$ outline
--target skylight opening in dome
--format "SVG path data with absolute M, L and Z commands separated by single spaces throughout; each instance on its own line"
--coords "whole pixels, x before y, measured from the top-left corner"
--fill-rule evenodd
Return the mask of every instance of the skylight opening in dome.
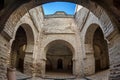
M 75 14 L 76 4 L 68 2 L 50 2 L 52 3 L 47 3 L 42 5 L 44 12 L 45 15 L 49 15 L 53 14 L 58 11 L 62 11 L 69 15 L 74 15 Z

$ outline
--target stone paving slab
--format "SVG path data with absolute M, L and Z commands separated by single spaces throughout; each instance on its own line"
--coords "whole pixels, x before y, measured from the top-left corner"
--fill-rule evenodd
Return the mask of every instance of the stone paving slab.
M 20 72 L 16 71 L 16 74 L 17 80 L 27 80 L 32 77 L 30 76 L 28 76 Z
M 25 74 L 22 74 L 23 73 L 17 72 L 16 76 L 17 76 L 17 80 L 20 80 L 21 79 L 21 80 L 108 80 L 108 77 L 109 77 L 109 70 L 105 70 L 105 71 L 100 72 L 90 76 L 87 76 L 87 78 L 75 78 L 74 76 L 72 76 L 71 77 L 69 76 L 68 78 L 65 76 L 65 77 L 60 77 L 59 75 L 58 78 L 56 77 L 56 78 L 40 78 L 40 77 L 34 77 L 34 78 L 30 78 L 30 79 L 21 79 L 21 78 L 26 78 L 26 77 L 28 78 L 28 77 L 30 77 L 30 76 L 26 76 Z M 87 79 L 88 78 L 88 79 Z

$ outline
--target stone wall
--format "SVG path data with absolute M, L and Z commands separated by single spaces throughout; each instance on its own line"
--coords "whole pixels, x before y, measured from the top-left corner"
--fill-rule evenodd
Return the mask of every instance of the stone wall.
M 50 68 L 50 69 L 48 69 L 48 73 L 49 71 L 56 71 L 57 72 L 57 71 L 59 72 L 59 71 L 65 72 L 66 71 L 66 72 L 71 72 L 72 71 L 72 67 L 71 67 L 72 63 L 71 62 L 72 61 L 72 55 L 71 56 L 67 56 L 67 55 L 60 56 L 58 55 L 58 56 L 49 56 L 49 55 L 47 56 L 48 59 L 47 59 L 46 64 L 48 64 L 48 66 L 46 66 L 46 69 L 48 68 Z M 58 60 L 62 60 L 62 69 L 59 70 L 58 68 Z M 52 61 L 50 64 L 48 64 L 49 62 L 49 60 Z M 46 72 L 47 72 L 47 69 Z M 47 62 L 48 61 L 48 63 Z M 62 54 L 62 53 L 61 53 Z M 52 66 L 52 67 L 51 66 Z M 50 67 L 51 67 L 51 68 Z M 50 70 L 51 69 L 51 70 Z
M 110 40 L 109 45 L 109 51 L 110 57 L 109 55 L 110 63 L 110 80 L 119 80 L 120 78 L 120 72 L 119 74 L 120 70 L 120 55 L 119 57 L 120 53 L 120 33 L 118 32 L 117 31 L 117 30 L 114 32 L 113 33 L 110 37 L 109 35 L 109 42 Z
M 91 15 L 91 11 L 90 14 L 87 10 L 87 12 L 83 12 L 85 11 L 82 9 L 78 12 L 77 12 L 75 17 L 76 23 L 81 31 L 83 33 L 81 33 L 83 36 L 84 37 L 86 36 L 82 34 L 85 34 L 86 31 L 83 29 L 87 28 L 86 25 L 89 26 L 89 24 L 93 22 L 93 24 L 97 22 L 97 24 L 101 27 L 102 31 L 103 29 L 104 37 L 107 41 L 109 48 L 108 47 L 109 51 L 109 56 L 110 64 L 109 62 L 110 66 L 110 74 L 111 72 L 110 77 L 110 79 L 113 80 L 118 80 L 120 79 L 119 74 L 120 74 L 119 71 L 119 51 L 120 53 L 119 49 L 120 45 L 119 47 L 120 43 L 119 42 L 120 37 L 119 34 L 120 34 L 117 28 L 114 26 L 113 25 L 110 20 L 110 19 L 104 11 L 105 10 L 101 9 L 98 5 L 97 8 L 92 11 L 96 14 L 99 14 L 97 15 L 96 15 L 96 19 L 94 18 L 93 20 L 90 16 Z M 91 49 L 88 49 L 90 53 L 94 51 Z M 84 24 L 80 24 L 79 22 L 83 22 Z M 91 63 L 90 61 L 88 62 L 84 62 L 87 63 Z M 84 42 L 85 40 L 86 39 L 81 40 Z M 81 13 L 84 15 L 79 14 Z M 82 28 L 83 26 L 85 28 Z M 91 33 L 93 31 L 92 29 Z M 92 46 L 88 47 L 90 48 Z M 91 55 L 90 59 L 92 57 Z M 82 20 L 81 18 L 82 16 Z M 89 19 L 91 18 L 91 20 Z M 80 26 L 82 25 L 82 27 Z M 85 47 L 84 45 L 83 47 Z M 87 55 L 86 57 L 88 57 Z M 86 17 L 83 17 L 84 16 Z M 84 30 L 81 30 L 82 29 Z
M 11 45 L 15 37 L 17 29 L 20 28 L 18 27 L 24 23 L 25 23 L 29 24 L 33 31 L 35 42 L 34 40 L 34 45 L 30 45 L 34 49 L 28 48 L 30 49 L 25 52 L 29 51 L 26 53 L 25 64 L 24 63 L 25 69 L 25 73 L 31 73 L 28 75 L 32 75 L 32 69 L 33 71 L 37 76 L 41 76 L 41 74 L 45 74 L 45 70 L 46 54 L 44 50 L 47 45 L 48 44 L 53 41 L 56 40 L 63 40 L 67 41 L 72 44 L 72 45 L 75 49 L 75 53 L 73 56 L 74 65 L 73 70 L 74 73 L 73 74 L 79 75 L 83 74 L 82 69 L 83 61 L 81 64 L 82 59 L 89 59 L 85 61 L 85 64 L 87 64 L 87 70 L 85 70 L 89 73 L 94 73 L 93 69 L 90 69 L 90 71 L 88 71 L 89 67 L 93 66 L 94 62 L 95 61 L 91 60 L 88 60 L 92 58 L 93 59 L 93 55 L 90 54 L 86 55 L 85 52 L 85 47 L 84 43 L 85 39 L 85 35 L 88 28 L 91 24 L 98 24 L 101 29 L 103 30 L 104 36 L 104 37 L 108 39 L 109 47 L 109 52 L 110 66 L 111 74 L 110 76 L 111 80 L 119 79 L 119 67 L 119 49 L 120 45 L 119 41 L 120 39 L 120 35 L 119 31 L 115 32 L 115 35 L 113 31 L 115 31 L 116 27 L 114 27 L 106 13 L 100 6 L 98 6 L 94 9 L 95 8 L 91 9 L 95 15 L 94 15 L 89 11 L 85 9 L 83 9 L 77 12 L 75 16 L 75 21 L 73 17 L 61 18 L 54 18 L 54 17 L 43 19 L 44 18 L 41 7 L 37 7 L 28 11 L 27 11 L 25 6 L 21 6 L 19 9 L 15 10 L 11 16 L 10 16 L 5 25 L 4 29 L 1 34 L 0 37 L 0 61 L 3 63 L 0 63 L 0 78 L 1 80 L 5 80 L 6 76 L 6 70 L 7 66 L 6 64 L 8 57 L 9 59 L 8 52 L 10 51 L 10 47 L 8 50 L 8 45 Z M 81 44 L 78 42 L 81 38 Z M 10 40 L 10 44 L 8 40 L 7 42 L 6 39 Z M 91 47 L 89 50 L 92 52 Z M 77 25 L 79 27 L 76 27 L 76 23 Z M 81 31 L 77 33 L 76 31 Z M 76 35 L 76 33 L 78 34 L 80 35 Z M 88 43 L 87 47 L 89 45 Z M 25 30 L 28 31 L 30 30 Z M 81 47 L 82 45 L 82 49 Z M 81 48 L 81 52 L 80 50 Z
M 1 34 L 0 37 L 0 80 L 7 80 L 6 77 L 7 69 L 7 65 L 8 67 L 7 62 L 9 57 L 8 56 L 8 40 L 7 42 Z
M 6 61 L 10 56 L 9 54 L 8 56 L 8 52 L 12 51 L 10 47 L 12 46 L 14 39 L 15 41 L 16 32 L 21 25 L 22 27 L 26 32 L 27 38 L 27 42 L 28 46 L 26 51 L 25 51 L 26 53 L 24 63 L 24 70 L 23 72 L 28 75 L 31 75 L 32 76 L 35 71 L 33 68 L 33 67 L 35 68 L 36 63 L 34 58 L 35 58 L 34 54 L 38 53 L 37 51 L 37 47 L 33 45 L 38 45 L 37 42 L 39 33 L 38 35 L 38 33 L 43 22 L 42 23 L 43 19 L 43 15 L 41 6 L 36 7 L 35 9 L 31 9 L 30 11 L 27 11 L 26 5 L 22 5 L 21 7 L 14 11 L 12 15 L 9 17 L 7 21 L 4 29 L 1 34 L 3 35 L 1 37 L 0 35 L 0 40 L 5 42 L 1 42 L 1 52 L 0 50 L 1 55 L 0 56 L 2 61 L 1 65 L 2 69 L 0 69 L 1 73 L 0 71 L 1 75 L 0 76 L 2 80 L 6 80 L 3 78 L 6 77 L 6 73 L 7 69 L 6 71 L 7 66 L 5 65 L 8 60 Z M 36 18 L 36 15 L 38 15 L 41 17 Z M 4 46 L 8 45 L 9 45 L 9 47 L 7 48 Z M 38 13 L 39 14 L 34 14 L 34 13 Z M 7 39 L 8 41 L 5 40 Z M 5 43 L 5 45 L 3 44 Z M 3 36 L 5 37 L 2 37 Z M 4 50 L 5 49 L 7 50 Z M 3 66 L 5 67 L 2 67 Z M 6 70 L 3 70 L 4 69 Z
M 39 60 L 39 64 L 43 64 L 39 66 L 38 67 L 39 70 L 38 71 L 40 70 L 41 73 L 38 73 L 38 75 L 43 74 L 41 75 L 45 75 L 46 70 L 45 72 L 46 56 L 46 46 L 53 41 L 60 40 L 62 40 L 71 44 L 72 45 L 75 52 L 74 51 L 72 59 L 73 61 L 73 74 L 76 75 L 81 76 L 83 74 L 82 71 L 82 67 L 81 63 L 82 64 L 80 60 L 82 56 L 78 56 L 78 54 L 81 55 L 83 54 L 78 52 L 80 51 L 78 50 L 81 50 L 77 48 L 81 45 L 78 45 L 76 38 L 77 37 L 76 32 L 76 30 L 77 26 L 75 25 L 74 18 L 72 17 L 56 17 L 52 16 L 54 17 L 50 16 L 52 17 L 45 17 L 44 22 L 44 24 L 42 28 L 42 33 L 39 39 L 39 54 L 36 56 L 38 56 L 37 59 L 37 63 Z M 42 68 L 41 70 L 39 69 Z M 78 69 L 81 68 L 80 70 Z
M 79 30 L 79 35 L 81 39 L 82 49 L 83 58 L 84 74 L 86 75 L 90 75 L 95 73 L 95 61 L 94 57 L 93 42 L 93 38 L 95 30 L 99 27 L 103 30 L 103 27 L 99 19 L 91 12 L 85 8 L 82 8 L 77 14 L 76 12 L 75 19 L 75 20 Z
M 17 27 L 22 24 L 28 24 L 27 28 L 26 25 L 23 25 L 23 27 L 25 30 L 27 34 L 27 42 L 28 40 L 27 45 L 28 46 L 25 52 L 26 52 L 25 56 L 24 67 L 24 73 L 28 75 L 33 76 L 35 74 L 37 76 L 36 72 L 37 74 L 37 72 L 42 73 L 38 71 L 40 70 L 36 69 L 36 66 L 37 68 L 40 64 L 37 62 L 36 61 L 36 56 L 38 53 L 39 48 L 38 47 L 38 42 L 39 38 L 38 37 L 40 36 L 41 32 L 41 28 L 43 24 L 43 16 L 41 6 L 39 6 L 35 8 L 30 10 L 29 12 L 24 15 L 16 25 L 15 31 L 16 29 L 17 31 Z M 36 16 L 40 15 L 39 16 L 39 17 Z M 30 27 L 31 29 L 28 28 Z M 39 69 L 41 69 L 40 67 Z
M 90 11 L 86 8 L 83 8 L 77 11 L 79 12 L 76 12 L 75 19 L 78 26 L 79 28 L 80 26 L 80 30 L 83 28 L 86 23 L 87 20 L 88 22 L 89 14 L 91 14 L 92 13 L 97 19 L 102 26 L 101 27 L 104 33 L 105 38 L 106 37 L 109 36 L 111 32 L 113 32 L 116 27 L 113 25 L 110 19 L 106 13 L 102 8 L 98 6 L 98 7 L 93 10 L 93 14 L 92 12 L 88 12 Z M 93 23 L 95 23 L 94 21 Z

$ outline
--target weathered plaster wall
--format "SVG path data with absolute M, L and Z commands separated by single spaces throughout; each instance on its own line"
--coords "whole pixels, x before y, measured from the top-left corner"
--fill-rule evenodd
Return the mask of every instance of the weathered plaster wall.
M 82 52 L 84 56 L 83 55 L 84 62 L 83 60 L 84 64 L 84 71 L 85 75 L 90 75 L 95 73 L 95 63 L 94 56 L 93 52 L 94 54 L 93 47 L 93 40 L 94 32 L 99 26 L 103 31 L 103 26 L 98 18 L 92 13 L 87 9 L 86 8 L 82 8 L 81 10 L 80 8 L 80 11 L 76 13 L 75 18 L 76 23 L 80 32 L 79 31 L 79 35 L 81 38 L 81 42 L 83 51 Z M 92 25 L 92 24 L 96 24 L 97 25 Z M 90 26 L 90 30 L 88 30 L 89 28 Z
M 73 74 L 78 75 L 80 75 L 80 71 L 78 71 L 79 65 L 80 67 L 80 62 L 76 60 L 78 59 L 77 55 L 78 51 L 77 53 L 77 48 L 76 43 L 77 45 L 76 41 L 77 43 L 76 39 L 75 28 L 76 26 L 74 22 L 74 18 L 67 18 L 61 17 L 63 18 L 46 18 L 44 21 L 44 26 L 42 28 L 42 34 L 39 39 L 40 39 L 39 44 L 39 55 L 36 56 L 38 56 L 37 61 L 38 59 L 37 63 L 38 61 L 40 65 L 41 63 L 41 67 L 39 67 L 39 70 L 41 70 L 41 73 L 44 74 L 45 74 L 45 66 L 46 56 L 46 52 L 45 50 L 47 45 L 51 42 L 57 40 L 62 40 L 66 41 L 72 45 L 75 51 L 73 54 L 73 59 L 74 65 L 73 70 Z M 40 69 L 41 68 L 43 69 Z

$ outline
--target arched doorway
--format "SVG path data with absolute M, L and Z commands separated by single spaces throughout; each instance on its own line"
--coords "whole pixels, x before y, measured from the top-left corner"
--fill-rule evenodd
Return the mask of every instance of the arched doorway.
M 58 59 L 57 62 L 57 70 L 60 70 L 61 69 L 62 71 L 63 67 L 63 60 L 62 59 Z
M 85 73 L 86 71 L 85 75 L 90 75 L 100 71 L 102 71 L 109 68 L 109 58 L 108 45 L 106 40 L 105 40 L 103 32 L 99 25 L 95 24 L 91 24 L 88 28 L 86 32 L 85 38 L 85 42 L 86 56 L 86 63 L 90 62 L 92 64 L 86 64 L 85 68 L 86 67 L 85 71 L 86 69 Z M 91 68 L 88 67 L 91 66 Z
M 95 62 L 95 72 L 100 72 L 98 71 L 104 70 L 109 68 L 109 59 L 108 48 L 106 40 L 105 41 L 104 36 L 101 29 L 99 28 L 97 28 L 94 34 L 93 43 L 94 52 Z
M 11 62 L 10 66 L 13 68 L 15 68 L 19 71 L 26 74 L 31 75 L 32 75 L 32 69 L 31 71 L 32 67 L 31 69 L 32 66 L 31 66 L 33 62 L 32 60 L 31 62 L 34 48 L 34 38 L 32 28 L 27 24 L 23 24 L 21 25 L 17 28 L 17 30 L 14 35 L 15 35 L 14 37 L 14 41 L 12 42 L 11 49 L 11 54 L 10 56 Z
M 27 38 L 25 30 L 20 26 L 17 31 L 16 33 L 15 40 L 13 41 L 11 53 L 12 53 L 11 56 L 11 60 L 12 58 L 11 62 L 11 66 L 16 68 L 18 71 L 23 72 L 24 70 L 24 60 L 25 54 L 25 50 L 27 43 Z
M 60 74 L 58 73 L 71 74 L 72 76 L 73 66 L 73 60 L 72 62 L 73 54 L 73 49 L 71 45 L 67 42 L 62 40 L 56 40 L 48 44 L 46 51 L 46 59 L 47 57 L 46 66 L 46 74 L 53 73 Z

